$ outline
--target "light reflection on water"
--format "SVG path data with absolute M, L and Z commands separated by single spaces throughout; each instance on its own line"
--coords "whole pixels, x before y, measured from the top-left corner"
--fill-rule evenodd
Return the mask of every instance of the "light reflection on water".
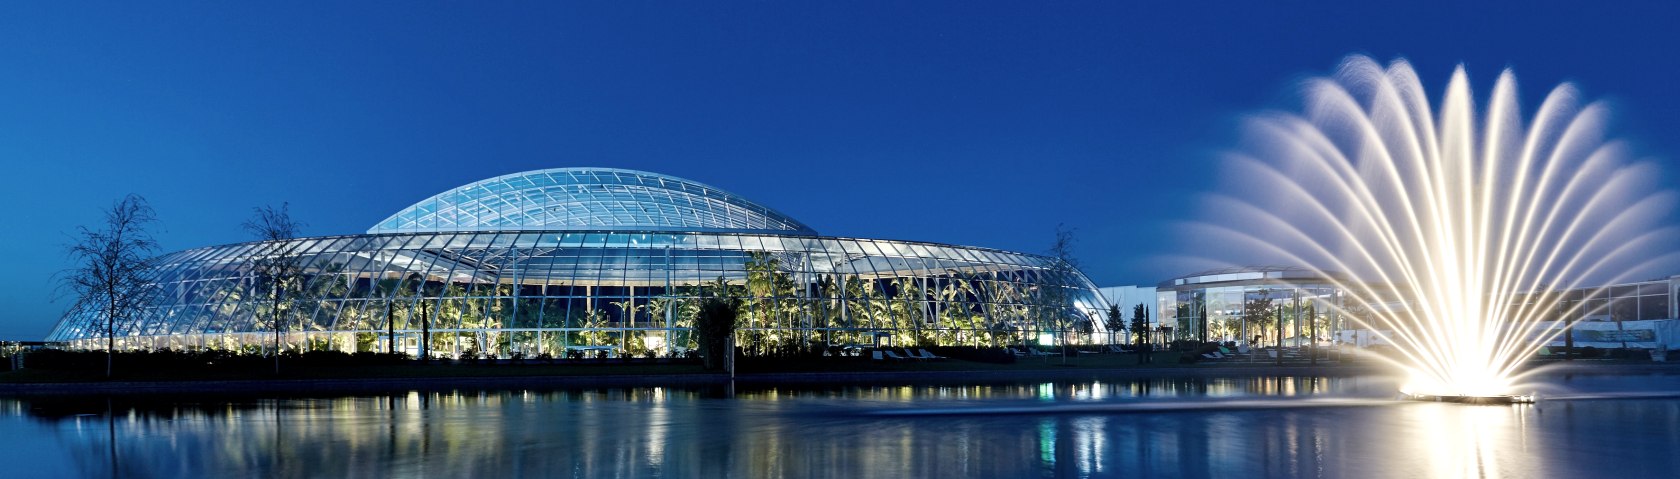
M 1674 451 L 1680 449 L 1680 397 L 1651 391 L 1680 391 L 1680 377 L 1670 375 L 1559 377 L 1550 382 L 1568 397 L 1525 407 L 1392 402 L 1393 382 L 1374 377 L 1200 379 L 1196 378 L 1003 384 L 750 389 L 629 388 L 564 391 L 490 391 L 414 392 L 384 396 L 301 398 L 143 396 L 108 399 L 67 397 L 0 399 L 0 457 L 14 471 L 35 471 L 44 476 L 154 477 L 303 476 L 846 477 L 1498 477 L 1668 477 L 1677 467 Z

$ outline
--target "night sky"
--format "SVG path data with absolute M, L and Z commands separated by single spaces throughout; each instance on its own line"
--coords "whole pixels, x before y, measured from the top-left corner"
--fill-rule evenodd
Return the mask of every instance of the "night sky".
M 1358 2 L 949 2 L 886 2 L 612 2 L 523 4 L 374 2 L 204 2 L 162 7 L 124 3 L 10 2 L 0 5 L 0 196 L 0 243 L 10 260 L 0 288 L 0 339 L 39 340 L 59 317 L 52 276 L 69 265 L 63 249 L 78 225 L 94 225 L 111 202 L 131 191 L 149 199 L 160 217 L 157 234 L 164 251 L 250 240 L 240 226 L 256 206 L 287 202 L 311 235 L 358 233 L 411 202 L 474 180 L 530 169 L 592 165 L 653 171 L 709 183 L 780 210 L 829 235 L 922 240 L 1040 253 L 1049 247 L 1058 223 L 1075 229 L 1082 268 L 1100 285 L 1151 284 L 1198 268 L 1174 224 L 1195 219 L 1197 200 L 1214 188 L 1220 152 L 1233 146 L 1243 114 L 1296 106 L 1301 79 L 1327 73 L 1348 53 L 1412 60 L 1432 90 L 1444 84 L 1453 66 L 1465 63 L 1481 98 L 1501 68 L 1515 68 L 1528 111 L 1551 86 L 1567 80 L 1615 106 L 1614 136 L 1630 140 L 1644 157 L 1680 158 L 1680 12 L 1668 1 L 1650 7 L 1512 4 L 1371 6 Z

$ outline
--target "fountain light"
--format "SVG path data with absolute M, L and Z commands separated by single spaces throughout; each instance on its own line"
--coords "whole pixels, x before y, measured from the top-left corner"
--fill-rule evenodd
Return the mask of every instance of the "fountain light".
M 1607 110 L 1603 103 L 1580 103 L 1576 88 L 1566 83 L 1553 89 L 1526 122 L 1519 107 L 1515 77 L 1508 69 L 1498 77 L 1486 102 L 1476 106 L 1464 67 L 1456 68 L 1436 109 L 1410 64 L 1401 59 L 1384 66 L 1364 56 L 1348 57 L 1334 76 L 1306 81 L 1304 112 L 1261 114 L 1253 119 L 1249 147 L 1230 157 L 1226 193 L 1211 199 L 1215 214 L 1230 215 L 1199 226 L 1252 247 L 1237 254 L 1257 254 L 1313 268 L 1345 294 L 1341 302 L 1327 305 L 1335 314 L 1383 335 L 1396 351 L 1383 359 L 1404 372 L 1406 397 L 1457 402 L 1533 402 L 1533 395 L 1513 395 L 1523 380 L 1526 361 L 1565 330 L 1548 321 L 1579 321 L 1561 293 L 1651 273 L 1674 229 L 1658 227 L 1675 196 L 1661 187 L 1654 163 L 1631 161 L 1626 145 L 1605 138 Z

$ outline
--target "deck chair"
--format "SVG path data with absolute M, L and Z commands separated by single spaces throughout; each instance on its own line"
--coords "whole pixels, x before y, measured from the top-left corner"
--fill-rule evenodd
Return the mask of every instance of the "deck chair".
M 881 351 L 872 351 L 872 359 L 875 361 L 883 361 L 883 355 Z
M 907 359 L 900 356 L 894 352 L 889 350 L 890 351 L 878 351 L 878 353 L 883 354 L 887 358 L 891 360 L 897 361 L 901 361 Z
M 937 360 L 946 359 L 945 357 L 934 354 L 925 349 L 919 349 L 919 358 L 927 360 Z

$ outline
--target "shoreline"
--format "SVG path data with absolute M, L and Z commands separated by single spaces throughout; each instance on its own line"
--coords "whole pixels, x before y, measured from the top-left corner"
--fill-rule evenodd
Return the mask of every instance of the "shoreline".
M 1371 364 L 1303 365 L 1046 369 L 952 371 L 763 372 L 738 374 L 732 381 L 727 373 L 548 375 L 520 376 L 468 376 L 413 378 L 328 378 L 185 380 L 0 383 L 0 396 L 87 394 L 133 395 L 191 393 L 261 394 L 369 394 L 414 391 L 479 390 L 550 390 L 657 387 L 694 388 L 729 386 L 756 388 L 786 385 L 812 386 L 829 385 L 841 387 L 964 384 L 1035 381 L 1238 378 L 1271 377 L 1341 377 L 1390 374 L 1385 368 Z M 1569 373 L 1622 374 L 1680 373 L 1680 363 L 1579 363 L 1550 363 L 1541 365 L 1547 374 Z

